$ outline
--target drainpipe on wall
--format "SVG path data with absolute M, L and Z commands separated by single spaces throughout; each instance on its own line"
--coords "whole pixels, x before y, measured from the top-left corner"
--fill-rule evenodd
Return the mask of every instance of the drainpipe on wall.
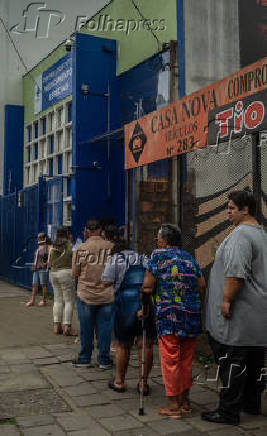
M 186 71 L 185 48 L 185 28 L 184 5 L 184 0 L 177 0 L 177 52 L 178 74 L 178 99 L 186 95 Z M 183 227 L 183 198 L 182 194 L 183 186 L 187 179 L 187 158 L 186 154 L 181 156 L 180 163 L 180 221 L 180 226 Z
M 39 176 L 38 181 L 38 209 L 39 213 L 38 220 L 38 233 L 45 231 L 44 226 L 44 183 L 44 178 L 41 176 Z
M 185 49 L 185 31 L 184 8 L 184 0 L 177 0 L 177 45 L 178 67 L 179 74 L 178 79 L 178 97 L 180 98 L 186 95 L 186 80 Z

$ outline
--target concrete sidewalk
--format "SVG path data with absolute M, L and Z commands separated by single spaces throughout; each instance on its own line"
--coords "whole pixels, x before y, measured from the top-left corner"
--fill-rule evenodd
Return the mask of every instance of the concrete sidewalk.
M 161 418 L 155 409 L 165 404 L 165 399 L 158 358 L 155 349 L 155 360 L 150 383 L 153 392 L 150 397 L 145 398 L 145 416 L 138 417 L 139 399 L 136 391 L 137 375 L 137 352 L 133 350 L 127 377 L 127 392 L 120 394 L 107 389 L 107 383 L 113 376 L 113 371 L 104 371 L 97 368 L 87 369 L 73 369 L 70 362 L 77 353 L 79 347 L 74 344 L 74 338 L 52 335 L 52 303 L 44 308 L 25 308 L 23 304 L 29 297 L 29 292 L 1 282 L 0 291 L 1 334 L 0 339 L 0 436 L 13 436 L 17 435 L 32 436 L 111 436 L 152 436 L 162 435 L 195 436 L 231 436 L 238 435 L 267 436 L 267 420 L 266 416 L 254 417 L 243 415 L 239 427 L 234 427 L 208 423 L 200 420 L 199 411 L 215 408 L 217 401 L 216 383 L 198 384 L 205 381 L 205 372 L 197 363 L 194 368 L 194 375 L 200 374 L 199 381 L 194 383 L 191 396 L 193 408 L 192 416 L 179 420 Z M 264 393 L 264 410 L 267 410 L 267 395 Z M 216 369 L 212 369 L 208 377 L 212 378 Z

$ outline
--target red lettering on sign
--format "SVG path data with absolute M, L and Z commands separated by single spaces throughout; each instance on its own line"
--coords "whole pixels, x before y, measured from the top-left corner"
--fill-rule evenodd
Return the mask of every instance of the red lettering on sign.
M 222 137 L 228 136 L 229 132 L 229 124 L 228 120 L 232 118 L 233 116 L 233 108 L 220 112 L 220 113 L 216 115 L 216 124 L 219 125 L 219 136 Z
M 245 124 L 245 127 L 249 129 L 254 129 L 259 126 L 262 122 L 264 118 L 264 105 L 261 101 L 256 101 L 249 105 L 245 112 L 244 120 Z
M 234 121 L 234 133 L 239 133 L 242 131 L 243 125 L 243 102 L 239 100 L 235 106 Z

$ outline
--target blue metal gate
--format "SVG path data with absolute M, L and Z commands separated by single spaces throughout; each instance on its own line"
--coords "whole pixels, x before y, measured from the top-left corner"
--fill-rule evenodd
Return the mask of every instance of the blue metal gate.
M 62 225 L 63 219 L 63 178 L 61 177 L 59 178 L 54 178 L 46 182 L 46 226 L 48 235 L 53 239 L 54 239 L 57 228 Z
M 56 178 L 46 181 L 41 177 L 39 183 L 18 192 L 10 194 L 6 196 L 0 197 L 0 276 L 9 281 L 28 288 L 31 288 L 32 279 L 31 264 L 33 260 L 34 251 L 37 246 L 37 234 L 42 231 L 49 233 L 53 240 L 58 226 L 62 225 L 62 178 Z

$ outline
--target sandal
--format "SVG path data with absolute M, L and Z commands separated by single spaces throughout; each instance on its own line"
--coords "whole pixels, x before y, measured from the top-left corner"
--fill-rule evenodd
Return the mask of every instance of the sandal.
M 150 388 L 148 384 L 145 384 L 144 386 L 144 390 L 143 394 L 144 396 L 148 396 L 150 393 Z M 137 385 L 137 391 L 140 395 L 141 392 L 141 389 L 139 383 Z
M 180 394 L 180 409 L 182 413 L 186 414 L 190 414 L 192 411 L 192 410 L 189 397 L 190 390 L 189 389 L 184 391 Z
M 120 393 L 124 393 L 126 390 L 127 389 L 123 386 L 124 387 L 119 387 L 115 385 L 114 381 L 109 381 L 108 386 L 108 387 L 116 392 Z
M 175 419 L 181 419 L 182 417 L 182 415 L 180 409 L 171 409 L 167 407 L 163 407 L 163 408 L 158 409 L 158 414 L 160 414 L 160 415 Z
M 30 307 L 34 306 L 35 303 L 31 300 L 25 303 L 25 307 Z
M 53 330 L 54 334 L 60 335 L 58 334 L 63 334 L 63 330 L 61 325 L 57 323 L 55 323 L 54 326 Z
M 43 307 L 47 304 L 46 303 L 44 300 L 41 300 L 40 302 L 39 300 L 38 307 Z
M 77 333 L 74 331 L 73 331 L 71 327 L 66 327 L 68 328 L 64 328 L 64 335 L 67 336 L 77 336 Z
M 187 414 L 188 414 L 192 413 L 193 409 L 191 408 L 189 404 L 186 404 L 182 405 L 180 409 L 182 413 Z

